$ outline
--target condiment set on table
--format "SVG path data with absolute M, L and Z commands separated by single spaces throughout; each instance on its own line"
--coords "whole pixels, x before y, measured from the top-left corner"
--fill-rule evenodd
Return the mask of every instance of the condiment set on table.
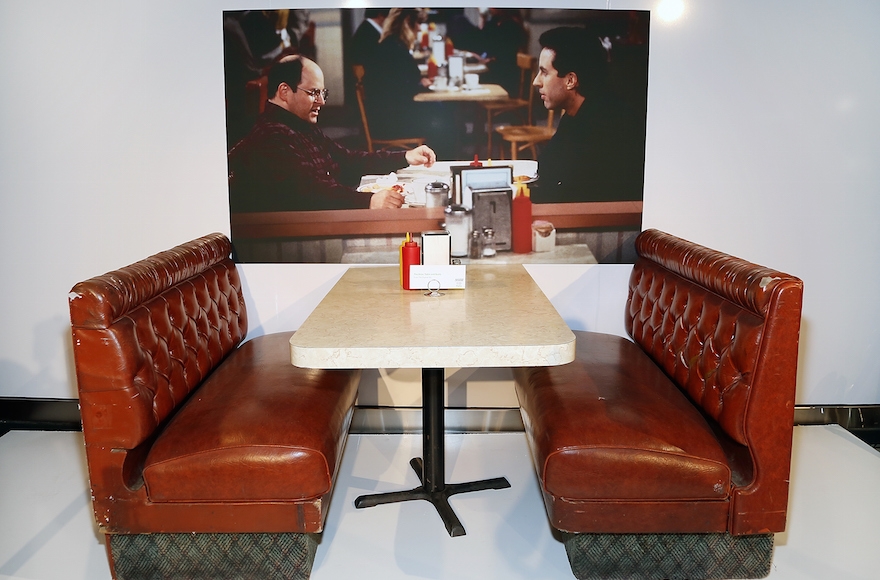
M 439 180 L 424 184 L 426 207 L 445 207 L 443 230 L 423 232 L 421 236 L 422 247 L 408 234 L 400 248 L 401 284 L 404 289 L 418 289 L 463 288 L 465 275 L 462 259 L 473 260 L 495 257 L 500 250 L 523 254 L 533 251 L 532 205 L 528 185 L 514 182 L 512 165 L 482 164 L 475 155 L 474 161 L 468 165 L 451 165 L 451 185 Z M 431 287 L 430 282 L 440 283 L 437 288 Z
M 427 77 L 432 81 L 431 90 L 448 90 L 475 89 L 479 88 L 479 75 L 475 73 L 465 74 L 465 56 L 454 49 L 451 39 L 440 34 L 432 33 L 425 24 L 425 28 L 421 32 L 421 50 L 430 51 L 427 61 Z

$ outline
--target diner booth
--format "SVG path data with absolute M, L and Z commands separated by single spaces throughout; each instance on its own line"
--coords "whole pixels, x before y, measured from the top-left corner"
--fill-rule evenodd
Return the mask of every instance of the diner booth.
M 0 189 L 7 326 L 0 347 L 0 515 L 8 528 L 0 538 L 0 579 L 290 578 L 335 579 L 873 578 L 880 564 L 871 541 L 880 534 L 880 505 L 873 499 L 880 476 L 874 284 L 876 191 L 876 118 L 868 105 L 880 91 L 865 55 L 877 53 L 876 9 L 848 2 L 833 7 L 643 0 L 497 9 L 471 7 L 418 9 L 404 61 L 424 90 L 377 99 L 399 113 L 411 104 L 442 121 L 397 132 L 377 104 L 375 62 L 358 37 L 383 10 L 374 7 L 262 8 L 252 2 L 135 3 L 114 7 L 51 0 L 5 5 L 0 32 L 18 52 L 6 54 Z M 349 171 L 340 179 L 354 196 L 397 190 L 403 205 L 384 209 L 254 205 L 236 189 L 244 171 L 230 154 L 272 106 L 268 70 L 291 55 L 305 55 L 322 67 L 324 86 L 295 87 L 320 106 L 317 129 L 345 149 L 375 152 L 435 143 L 442 157 L 429 167 L 402 163 L 392 171 Z M 579 184 L 576 198 L 542 198 L 542 154 L 575 114 L 547 109 L 537 86 L 541 33 L 561 26 L 585 28 L 603 52 L 613 93 L 638 122 L 621 131 L 638 149 L 603 165 L 628 184 L 606 189 Z

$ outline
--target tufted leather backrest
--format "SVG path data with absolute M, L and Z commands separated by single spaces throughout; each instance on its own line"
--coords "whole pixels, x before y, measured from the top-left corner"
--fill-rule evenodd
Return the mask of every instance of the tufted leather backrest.
M 703 247 L 655 230 L 646 230 L 636 240 L 637 259 L 631 275 L 625 325 L 630 335 L 702 410 L 715 420 L 732 439 L 749 446 L 758 433 L 750 429 L 750 422 L 767 420 L 766 413 L 793 411 L 798 336 L 803 283 L 797 278 Z M 759 402 L 753 395 L 760 382 L 762 394 Z M 771 418 L 784 422 L 786 417 Z
M 87 444 L 132 449 L 147 439 L 204 378 L 243 340 L 247 331 L 247 320 L 240 280 L 234 262 L 230 259 L 231 244 L 223 234 L 212 234 L 155 255 L 119 270 L 76 284 L 69 295 L 75 362 L 84 429 L 88 436 Z

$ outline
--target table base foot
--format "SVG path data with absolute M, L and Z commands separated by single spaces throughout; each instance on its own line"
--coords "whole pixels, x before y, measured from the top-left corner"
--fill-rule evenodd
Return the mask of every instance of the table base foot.
M 451 537 L 466 535 L 465 529 L 447 501 L 449 497 L 456 494 L 491 489 L 502 489 L 510 487 L 510 483 L 503 477 L 477 481 L 442 485 L 440 489 L 433 491 L 426 490 L 424 484 L 410 490 L 403 491 L 364 495 L 355 499 L 355 508 L 365 508 L 383 504 L 400 502 L 412 500 L 426 500 L 433 504 Z M 423 476 L 422 458 L 414 458 L 409 462 L 420 481 L 424 481 Z

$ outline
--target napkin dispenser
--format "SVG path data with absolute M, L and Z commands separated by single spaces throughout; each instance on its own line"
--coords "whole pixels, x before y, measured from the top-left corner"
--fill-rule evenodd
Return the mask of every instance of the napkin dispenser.
M 482 231 L 487 228 L 492 228 L 495 232 L 495 248 L 502 251 L 511 250 L 511 212 L 513 192 L 512 181 L 512 169 L 510 165 L 476 167 L 470 166 L 452 166 L 453 184 L 453 200 L 471 210 L 472 221 L 471 230 Z
M 454 165 L 450 167 L 452 175 L 452 203 L 470 208 L 474 208 L 472 192 L 478 190 L 494 190 L 512 188 L 513 178 L 513 169 L 510 165 L 493 166 Z
M 451 252 L 451 234 L 446 230 L 440 230 L 436 231 L 428 231 L 421 233 L 422 244 L 421 265 L 449 265 Z
M 473 204 L 472 217 L 473 230 L 482 231 L 487 228 L 492 228 L 495 233 L 495 249 L 501 251 L 511 250 L 511 223 L 512 187 L 494 189 L 478 190 L 472 191 Z

